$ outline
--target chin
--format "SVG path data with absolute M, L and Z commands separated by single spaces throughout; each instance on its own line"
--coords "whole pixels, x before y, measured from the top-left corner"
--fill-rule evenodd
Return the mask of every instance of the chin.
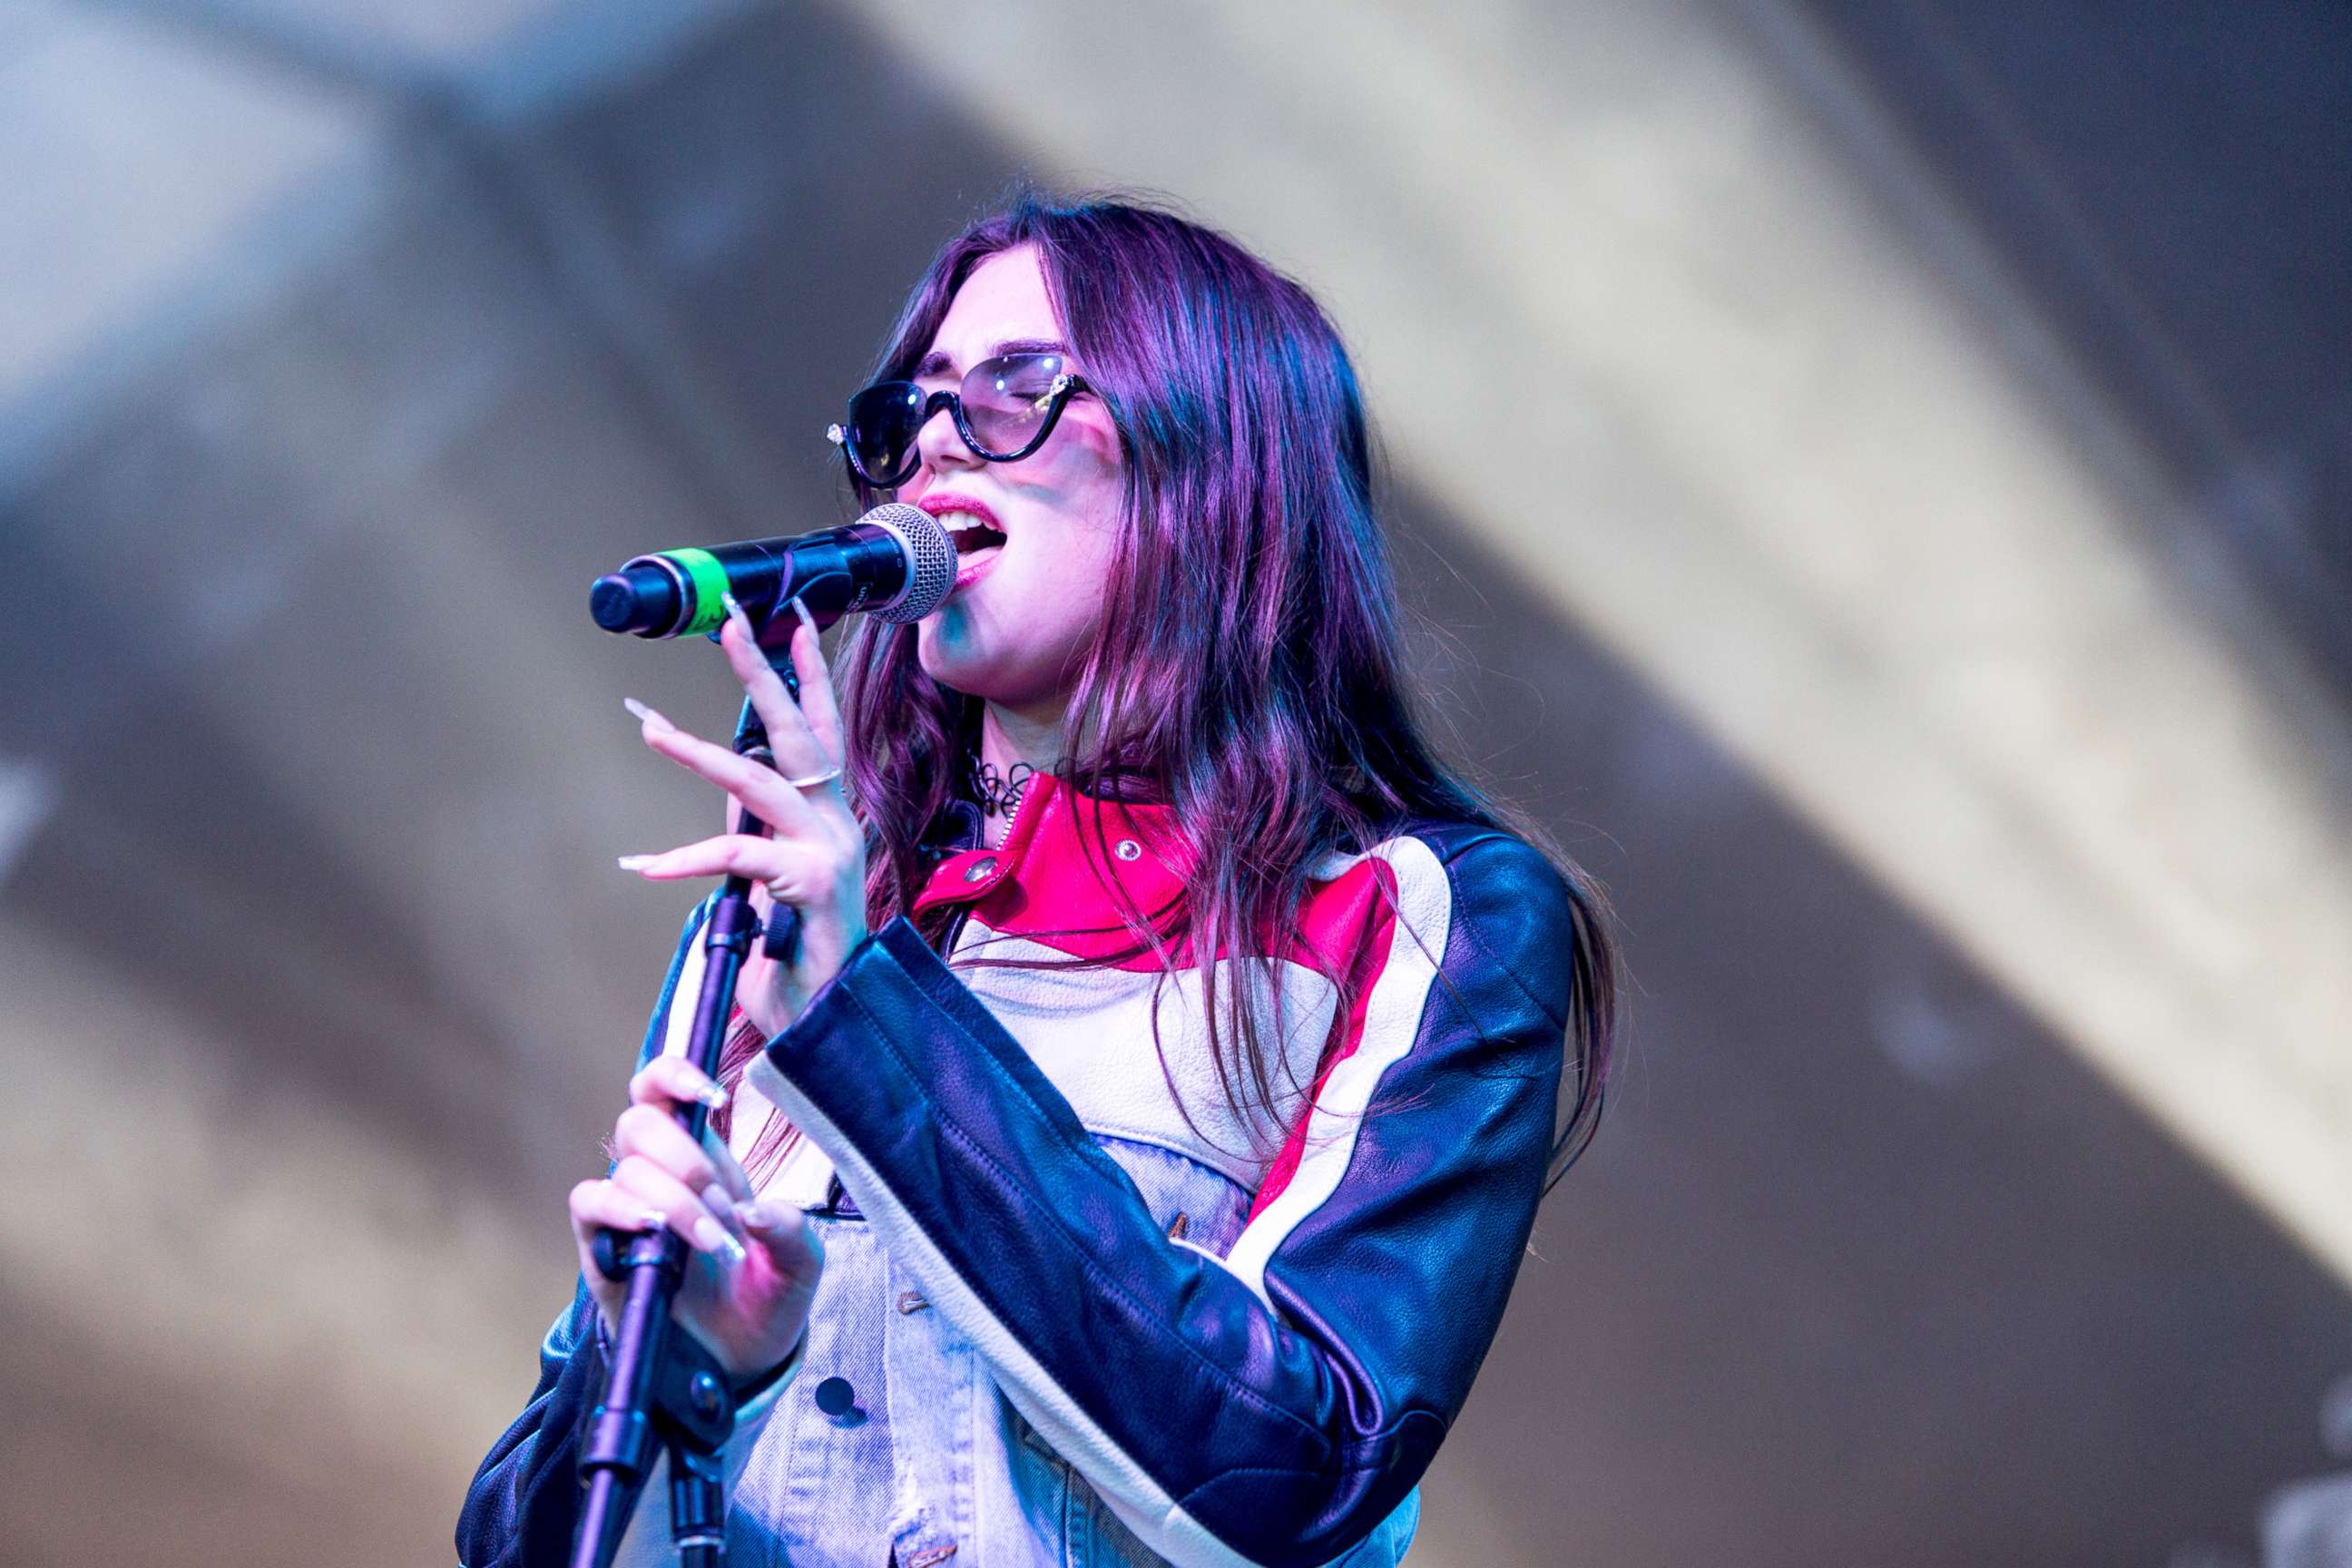
M 1028 650 L 1029 657 L 1008 656 L 1013 650 L 992 648 L 958 639 L 958 632 L 968 634 L 968 626 L 942 629 L 940 619 L 919 622 L 918 652 L 920 668 L 937 682 L 957 693 L 1015 710 L 1027 710 L 1052 700 L 1056 690 L 1037 667 L 1041 662 L 1057 668 L 1058 661 L 1040 661 Z
M 925 672 L 940 684 L 961 695 L 1003 702 L 1005 683 L 998 660 L 992 658 L 988 650 L 966 641 L 957 641 L 939 631 L 934 622 L 921 622 L 918 649 L 919 665 Z
M 970 644 L 970 624 L 950 608 L 918 623 L 918 658 L 921 668 L 934 679 L 960 690 L 967 690 L 966 682 L 988 662 L 979 650 Z M 959 624 L 950 628 L 942 626 L 952 616 Z

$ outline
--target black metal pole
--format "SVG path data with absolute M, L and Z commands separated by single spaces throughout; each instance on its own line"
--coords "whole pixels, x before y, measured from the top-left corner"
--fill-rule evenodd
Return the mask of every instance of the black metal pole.
M 675 1231 L 667 1227 L 631 1237 L 620 1259 L 630 1279 L 613 1339 L 604 1397 L 590 1416 L 579 1463 L 586 1491 L 574 1539 L 572 1568 L 608 1568 L 654 1462 L 655 1433 L 652 1394 L 661 1375 L 670 1329 L 669 1310 L 688 1258 L 688 1245 Z M 757 923 L 747 878 L 729 877 L 705 925 L 706 963 L 687 1055 L 696 1066 L 715 1077 L 740 969 Z M 700 1142 L 709 1108 L 689 1101 L 676 1113 L 688 1134 Z
M 615 1260 L 629 1280 L 613 1337 L 604 1394 L 589 1416 L 578 1462 L 583 1492 L 573 1540 L 571 1568 L 609 1568 L 651 1472 L 657 1439 L 671 1459 L 673 1535 L 685 1568 L 714 1568 L 723 1549 L 724 1476 L 710 1432 L 731 1426 L 731 1415 L 714 1407 L 724 1396 L 708 1352 L 670 1323 L 670 1309 L 690 1255 L 687 1243 L 667 1226 L 627 1237 Z M 761 931 L 746 877 L 726 877 L 704 928 L 705 964 L 686 1055 L 704 1074 L 716 1079 L 740 973 L 752 936 Z M 764 726 L 748 700 L 739 720 L 732 749 L 772 763 Z M 769 955 L 786 961 L 798 937 L 798 910 L 776 905 L 765 934 Z M 696 1100 L 680 1106 L 675 1115 L 690 1138 L 702 1141 L 710 1109 Z M 769 649 L 770 660 L 796 702 L 799 685 L 785 649 Z M 764 835 L 767 825 L 747 810 L 739 816 L 738 832 Z

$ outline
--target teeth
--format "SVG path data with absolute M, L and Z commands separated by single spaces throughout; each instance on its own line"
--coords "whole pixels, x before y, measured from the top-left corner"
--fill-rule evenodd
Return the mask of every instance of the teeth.
M 1003 531 L 975 514 L 965 511 L 948 511 L 939 515 L 937 520 L 960 555 L 978 553 L 1001 547 Z

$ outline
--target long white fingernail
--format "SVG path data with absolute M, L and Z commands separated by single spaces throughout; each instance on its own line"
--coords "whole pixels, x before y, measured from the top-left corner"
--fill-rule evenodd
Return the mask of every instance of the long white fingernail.
M 616 863 L 618 868 L 626 871 L 639 871 L 651 863 L 655 857 L 644 854 L 635 854 L 617 857 Z
M 816 628 L 814 617 L 800 595 L 795 595 L 791 602 L 793 609 L 801 624 L 814 631 Z
M 697 1220 L 693 1228 L 692 1239 L 698 1249 L 712 1254 L 730 1266 L 740 1265 L 747 1256 L 745 1249 L 715 1218 L 706 1215 Z
M 773 1206 L 761 1199 L 737 1205 L 736 1217 L 749 1228 L 762 1231 L 772 1228 L 781 1223 L 782 1215 Z
M 660 1209 L 648 1207 L 641 1211 L 637 1217 L 642 1227 L 648 1230 L 659 1230 L 667 1225 L 667 1215 Z
M 715 1182 L 703 1190 L 701 1196 L 705 1205 L 723 1225 L 730 1218 L 739 1217 L 736 1206 L 731 1197 L 721 1184 Z
M 624 698 L 624 708 L 642 723 L 649 724 L 664 730 L 676 728 L 662 714 L 633 697 Z
M 719 1109 L 727 1103 L 728 1096 L 725 1089 L 703 1069 L 692 1062 L 681 1059 L 677 1062 L 677 1074 L 681 1088 L 687 1095 L 714 1109 Z

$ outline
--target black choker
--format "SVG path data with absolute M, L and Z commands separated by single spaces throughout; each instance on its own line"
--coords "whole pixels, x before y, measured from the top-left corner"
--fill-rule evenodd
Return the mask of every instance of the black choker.
M 1036 770 L 1024 762 L 1015 762 L 1004 775 L 985 761 L 975 758 L 972 766 L 973 794 L 983 816 L 1012 816 Z

